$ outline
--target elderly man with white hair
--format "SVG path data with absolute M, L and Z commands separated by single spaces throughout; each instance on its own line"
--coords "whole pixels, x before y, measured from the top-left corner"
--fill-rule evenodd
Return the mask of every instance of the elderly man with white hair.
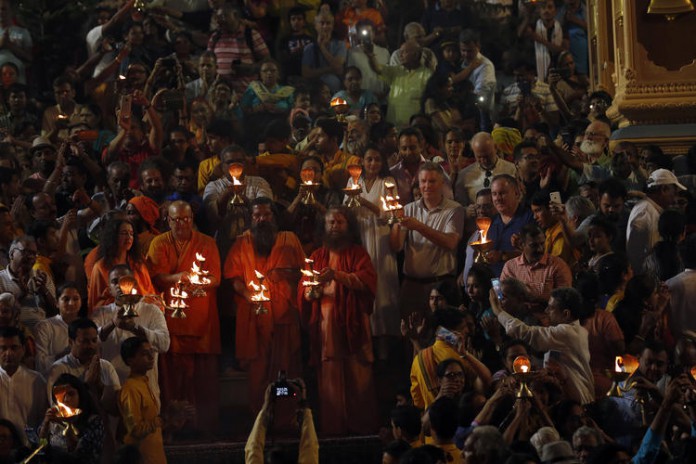
M 410 22 L 404 28 L 404 42 L 413 40 L 423 46 L 423 40 L 426 35 L 426 31 L 420 23 L 416 22 Z M 436 55 L 431 49 L 424 47 L 420 59 L 421 65 L 429 69 L 434 72 L 437 66 L 438 61 Z M 402 63 L 402 58 L 400 54 L 400 49 L 396 49 L 392 54 L 389 60 L 389 66 L 400 66 Z

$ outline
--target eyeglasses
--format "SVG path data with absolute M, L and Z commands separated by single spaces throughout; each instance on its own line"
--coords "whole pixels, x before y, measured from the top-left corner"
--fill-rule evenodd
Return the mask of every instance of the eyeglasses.
M 484 180 L 484 188 L 489 188 L 491 184 L 491 178 L 493 174 L 492 173 L 490 170 L 486 170 L 485 173 L 486 178 Z
M 192 221 L 192 217 L 179 217 L 175 218 L 170 216 L 169 219 L 178 225 L 184 224 L 188 224 Z

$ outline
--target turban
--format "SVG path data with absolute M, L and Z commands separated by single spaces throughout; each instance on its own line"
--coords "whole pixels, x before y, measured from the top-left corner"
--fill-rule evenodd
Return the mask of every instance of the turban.
M 160 210 L 158 204 L 153 200 L 146 196 L 142 195 L 140 196 L 136 196 L 130 199 L 129 204 L 132 204 L 137 210 L 142 218 L 145 222 L 152 233 L 159 234 L 159 232 L 155 227 L 156 222 L 160 219 Z
M 491 134 L 499 154 L 510 162 L 513 158 L 514 149 L 516 145 L 522 142 L 522 136 L 517 128 L 500 127 L 493 130 Z

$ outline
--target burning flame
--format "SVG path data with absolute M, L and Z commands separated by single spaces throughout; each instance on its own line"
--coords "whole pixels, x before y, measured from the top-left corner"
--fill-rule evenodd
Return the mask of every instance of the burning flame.
M 138 292 L 135 288 L 136 281 L 134 277 L 130 276 L 124 276 L 119 279 L 118 283 L 121 290 L 123 294 L 135 294 Z
M 347 167 L 347 169 L 354 182 L 354 184 L 356 184 L 358 179 L 362 173 L 362 168 L 360 165 L 352 164 Z M 360 188 L 356 185 L 354 185 L 353 189 L 354 188 Z
M 263 279 L 266 277 L 262 274 L 257 270 L 254 270 L 255 274 L 258 279 Z
M 333 108 L 337 106 L 343 106 L 343 105 L 347 106 L 348 104 L 346 100 L 342 98 L 338 97 L 334 97 L 330 102 L 330 106 Z
M 205 257 L 197 253 L 196 254 L 196 260 L 192 264 L 191 273 L 189 279 L 191 284 L 196 285 L 209 285 L 212 280 L 206 277 L 209 273 L 209 271 L 205 270 L 197 264 L 200 262 L 205 261 Z
M 81 414 L 81 409 L 77 408 L 71 408 L 59 401 L 56 401 L 56 408 L 58 412 L 59 417 L 64 418 L 69 418 Z
M 382 207 L 384 211 L 393 211 L 398 210 L 404 208 L 399 202 L 399 196 L 394 196 L 387 194 L 386 197 L 382 196 L 381 195 L 380 199 L 382 203 Z
M 513 371 L 516 373 L 526 373 L 530 372 L 531 368 L 531 364 L 529 358 L 525 356 L 517 356 L 513 362 Z
M 196 253 L 195 255 L 195 259 L 200 262 L 205 261 L 205 257 L 199 253 Z
M 238 180 L 238 178 L 236 177 L 232 177 L 232 181 L 233 185 L 238 186 L 244 185 Z
M 476 224 L 479 229 L 481 237 L 478 243 L 487 243 L 487 234 L 492 222 L 490 218 L 485 217 L 481 217 L 476 219 Z
M 633 356 L 627 354 L 622 356 L 615 356 L 615 372 L 619 373 L 622 372 L 633 374 L 637 370 L 639 366 L 639 362 L 637 358 Z
M 696 381 L 696 366 L 695 366 L 691 368 L 690 373 L 690 374 L 695 381 Z
M 131 294 L 135 295 L 136 293 L 137 295 L 137 290 L 134 288 L 131 290 Z
M 387 181 L 384 183 L 384 187 L 389 190 L 389 189 L 393 189 L 395 186 L 395 184 L 391 182 Z
M 301 170 L 300 175 L 301 179 L 305 185 L 313 185 L 314 174 L 314 170 L 310 168 L 305 168 Z
M 230 175 L 233 179 L 236 178 L 240 178 L 243 173 L 244 166 L 240 163 L 232 163 L 228 169 L 228 171 Z
M 181 282 L 177 282 L 176 286 L 171 288 L 170 289 L 171 302 L 170 307 L 174 309 L 182 309 L 189 308 L 185 301 L 189 296 L 187 292 L 181 288 Z

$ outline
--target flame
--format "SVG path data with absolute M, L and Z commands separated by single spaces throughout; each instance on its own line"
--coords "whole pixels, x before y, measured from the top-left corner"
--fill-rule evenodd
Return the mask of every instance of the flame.
M 238 180 L 238 178 L 236 177 L 232 177 L 232 181 L 233 185 L 238 186 L 244 185 Z
M 137 291 L 134 292 L 135 288 L 136 281 L 133 276 L 127 275 L 129 276 L 124 276 L 119 279 L 118 283 L 121 290 L 123 294 L 137 293 Z
M 201 254 L 200 253 L 196 253 L 195 256 L 197 261 L 205 261 L 205 257 Z
M 395 184 L 391 182 L 387 181 L 384 184 L 385 189 L 393 189 L 395 186 Z
M 487 234 L 489 229 L 491 225 L 492 219 L 485 217 L 481 217 L 476 219 L 476 223 L 481 235 L 480 243 L 487 243 Z
M 307 258 L 305 258 L 305 263 L 311 265 L 315 262 L 311 259 Z
M 695 381 L 696 381 L 696 366 L 695 366 L 691 368 L 690 373 L 690 374 Z
M 531 368 L 531 364 L 529 358 L 526 356 L 517 356 L 513 362 L 513 372 L 518 373 L 526 373 L 530 372 Z
M 56 401 L 56 409 L 57 407 L 59 417 L 64 418 L 69 418 L 81 414 L 81 409 L 77 408 L 71 408 L 59 401 Z
M 363 169 L 360 165 L 354 164 L 350 164 L 352 165 L 347 166 L 347 169 L 354 182 L 355 186 L 354 184 L 353 188 L 356 189 L 360 187 L 357 184 L 358 179 L 362 173 Z
M 637 358 L 631 355 L 625 354 L 624 356 L 615 356 L 615 373 L 623 372 L 627 373 L 632 374 L 637 370 L 639 366 L 639 362 Z
M 131 294 L 135 295 L 136 293 L 137 295 L 137 290 L 134 288 L 131 290 Z
M 348 105 L 347 101 L 344 99 L 339 97 L 335 97 L 330 101 L 330 105 L 332 108 L 337 106 Z
M 310 168 L 305 168 L 301 170 L 300 175 L 301 179 L 305 185 L 313 185 L 314 175 L 314 170 Z
M 263 274 L 261 274 L 258 270 L 254 270 L 255 274 L 258 279 L 263 279 L 265 278 Z
M 230 175 L 233 179 L 236 178 L 240 178 L 243 173 L 244 168 L 243 164 L 239 163 L 232 163 L 228 169 L 228 171 Z

